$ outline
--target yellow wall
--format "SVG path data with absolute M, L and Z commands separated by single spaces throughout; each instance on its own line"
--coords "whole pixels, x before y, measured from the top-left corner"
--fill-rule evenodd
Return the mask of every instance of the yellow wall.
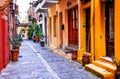
M 93 55 L 94 51 L 93 47 L 94 49 L 94 37 L 93 39 L 94 35 L 94 31 L 93 33 L 94 28 L 93 23 L 93 7 L 92 2 L 94 0 L 90 0 L 92 1 L 87 3 L 85 4 L 81 4 L 83 3 L 79 2 L 79 15 L 80 27 L 79 25 L 80 29 L 79 27 L 80 35 L 79 34 L 80 40 L 78 53 L 78 57 L 77 57 L 79 61 L 79 58 L 81 58 L 83 54 L 86 50 L 86 27 L 83 26 L 83 25 L 85 22 L 85 8 L 86 10 L 89 6 L 91 10 L 91 11 L 90 15 L 91 13 L 90 23 L 91 31 L 90 29 L 91 33 L 91 53 L 90 51 L 92 58 L 91 56 L 92 60 L 94 56 Z
M 91 0 L 91 47 L 92 61 L 95 60 L 97 60 L 102 56 L 106 56 L 106 43 L 105 39 L 106 41 L 105 36 L 105 3 L 103 2 L 100 1 L 102 0 Z M 120 57 L 119 51 L 120 47 L 119 42 L 120 44 L 120 30 L 119 32 L 120 26 L 120 21 L 118 17 L 120 17 L 120 10 L 119 5 L 120 1 L 118 0 L 116 0 L 115 3 L 115 26 L 114 24 L 115 32 L 115 39 L 114 37 L 115 41 L 115 47 L 114 45 L 115 53 L 114 51 L 115 55 L 115 58 L 116 56 L 117 60 L 120 60 L 120 59 L 119 55 Z M 83 10 L 84 6 L 83 8 L 82 4 L 78 4 L 80 5 L 80 17 L 81 15 L 80 20 L 80 36 L 81 40 L 79 53 L 84 52 L 85 50 L 85 30 L 83 26 L 82 28 L 82 26 L 84 22 L 84 14 Z M 79 56 L 83 55 L 81 54 L 77 55 Z M 94 59 L 94 55 L 95 55 L 95 59 Z M 96 18 L 95 19 L 95 20 L 92 19 Z
M 80 44 L 79 42 L 80 46 L 79 44 L 78 58 L 80 58 L 82 55 L 84 51 L 85 53 L 86 49 L 86 36 L 85 29 L 87 28 L 83 27 L 83 23 L 85 23 L 85 14 L 84 9 L 87 9 L 85 8 L 90 7 L 91 11 L 90 28 L 91 26 L 91 53 L 90 51 L 92 58 L 91 56 L 91 61 L 97 60 L 98 59 L 102 56 L 106 56 L 106 52 L 104 51 L 106 51 L 105 40 L 105 16 L 104 11 L 105 13 L 104 8 L 104 4 L 101 4 L 101 0 L 91 0 L 91 2 L 86 4 L 85 5 L 79 2 L 79 10 L 80 8 L 79 12 L 80 16 L 79 15 L 80 21 Z
M 68 44 L 68 17 L 67 10 L 73 7 L 78 5 L 78 4 L 77 0 L 71 0 L 71 4 L 68 8 L 66 4 L 68 3 L 67 2 L 66 0 L 61 0 L 59 4 L 58 12 L 62 12 L 63 16 L 63 23 L 65 27 L 63 31 L 63 47 L 67 46 Z
M 77 2 L 77 0 L 72 0 L 71 3 L 71 4 L 68 8 L 66 4 L 68 3 L 67 2 L 66 0 L 62 0 L 58 3 L 60 4 L 57 4 L 49 8 L 48 13 L 49 13 L 49 17 L 51 17 L 52 19 L 52 35 L 51 39 L 52 37 L 52 42 L 50 42 L 50 46 L 55 48 L 59 47 L 60 43 L 60 38 L 59 40 L 60 36 L 60 33 L 61 27 L 59 23 L 59 13 L 62 12 L 63 18 L 62 22 L 63 20 L 62 24 L 63 22 L 64 25 L 65 26 L 63 32 L 62 30 L 63 34 L 63 48 L 68 45 L 68 19 L 67 10 L 73 7 L 78 5 Z M 55 37 L 53 36 L 53 15 L 54 17 L 56 10 L 58 12 L 58 16 L 57 20 L 58 20 L 56 31 L 57 31 L 57 36 Z
M 69 7 L 66 6 L 67 1 L 66 0 L 62 0 L 58 3 L 60 4 L 53 5 L 55 6 L 49 8 L 49 17 L 51 17 L 52 19 L 52 43 L 51 41 L 50 46 L 58 47 L 60 44 L 60 39 L 59 41 L 60 36 L 60 32 L 59 34 L 61 27 L 60 29 L 59 18 L 59 13 L 62 12 L 63 18 L 62 23 L 63 23 L 65 27 L 63 31 L 63 47 L 67 46 L 68 44 L 68 19 L 67 10 L 73 7 L 78 5 L 79 13 L 79 44 L 78 57 L 79 59 L 82 55 L 84 51 L 85 53 L 86 47 L 86 38 L 85 27 L 83 27 L 83 25 L 85 22 L 85 14 L 84 10 L 85 8 L 90 6 L 91 10 L 91 17 L 90 21 L 91 29 L 91 48 L 92 62 L 93 60 L 97 60 L 102 56 L 106 56 L 106 44 L 105 39 L 106 41 L 105 36 L 105 6 L 104 2 L 101 2 L 101 0 L 91 0 L 91 2 L 84 6 L 79 0 L 72 0 L 71 6 Z M 119 42 L 120 44 L 120 30 L 119 32 L 120 26 L 120 19 L 117 17 L 120 17 L 120 10 L 119 6 L 120 0 L 115 0 L 115 57 L 120 60 L 120 59 L 119 55 L 120 57 L 119 51 L 120 47 Z M 53 16 L 54 16 L 56 11 L 58 11 L 58 25 L 56 31 L 57 29 L 57 36 L 55 37 L 53 36 Z
M 120 0 L 115 0 L 115 55 L 116 59 L 120 61 L 120 17 L 119 19 L 120 15 L 120 3 L 119 5 L 120 1 Z
M 83 4 L 80 3 L 80 0 L 78 4 L 79 14 L 79 35 L 78 33 L 79 37 L 79 48 L 77 57 L 79 61 L 80 56 L 81 58 L 82 56 L 82 55 L 85 50 L 85 27 L 83 27 L 83 23 L 85 22 L 84 18 L 85 20 L 84 15 Z
M 51 17 L 51 28 L 49 28 L 49 31 L 51 31 L 51 33 L 50 37 L 51 35 L 50 40 L 50 47 L 55 48 L 57 48 L 57 34 L 55 38 L 54 33 L 54 27 L 53 29 L 54 23 L 54 17 L 56 10 L 56 5 L 53 6 L 48 9 L 49 17 Z
M 105 20 L 104 17 L 105 19 L 104 15 L 105 17 L 104 13 L 105 13 L 104 9 L 104 5 L 103 3 L 101 7 L 101 0 L 95 0 L 95 59 L 98 59 L 102 56 L 106 56 L 105 53 L 106 55 L 105 49 L 106 51 L 105 46 Z M 102 6 L 102 10 L 101 8 Z

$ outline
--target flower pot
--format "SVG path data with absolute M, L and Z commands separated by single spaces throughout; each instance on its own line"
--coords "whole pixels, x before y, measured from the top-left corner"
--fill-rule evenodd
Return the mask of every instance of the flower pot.
M 77 60 L 77 51 L 74 51 L 73 49 L 72 54 L 72 60 Z
M 35 42 L 39 42 L 39 38 L 38 37 L 34 37 L 33 40 Z
M 116 78 L 114 79 L 120 79 L 120 67 L 117 67 L 116 71 L 115 72 L 115 76 Z
M 21 42 L 18 42 L 18 46 L 21 46 Z
M 87 52 L 83 53 L 82 60 L 83 67 L 85 64 L 89 64 L 90 63 L 90 59 L 91 55 L 90 53 L 85 53 Z
M 46 45 L 44 45 L 44 41 L 41 41 L 40 43 L 42 48 L 43 47 Z
M 18 49 L 12 49 L 11 52 L 12 60 L 13 62 L 18 61 L 18 57 L 19 51 Z

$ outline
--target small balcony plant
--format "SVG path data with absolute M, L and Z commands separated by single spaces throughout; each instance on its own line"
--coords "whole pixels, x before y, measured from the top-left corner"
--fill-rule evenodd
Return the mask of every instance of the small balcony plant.
M 116 60 L 116 59 L 113 55 L 111 58 L 113 62 L 116 66 L 115 77 L 115 79 L 120 79 L 120 61 Z

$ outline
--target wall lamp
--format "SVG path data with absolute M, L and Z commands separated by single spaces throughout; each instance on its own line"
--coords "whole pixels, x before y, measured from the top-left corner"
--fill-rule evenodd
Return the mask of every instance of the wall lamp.
M 68 3 L 66 4 L 68 8 L 71 4 L 71 1 L 70 0 L 66 2 Z
M 10 13 L 13 14 L 15 13 L 15 5 L 12 1 L 10 4 Z

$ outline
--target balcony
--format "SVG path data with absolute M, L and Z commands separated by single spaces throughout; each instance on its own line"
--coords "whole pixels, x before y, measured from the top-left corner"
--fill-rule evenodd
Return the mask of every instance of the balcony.
M 44 8 L 48 8 L 54 5 L 60 1 L 58 0 L 44 0 L 43 3 L 42 7 Z
M 38 12 L 47 12 L 48 11 L 47 8 L 42 8 L 43 3 L 39 3 L 36 7 L 35 9 L 35 13 Z
M 40 3 L 36 6 L 35 11 L 36 12 L 47 12 L 47 8 L 48 8 L 54 5 L 60 1 L 58 0 L 40 0 Z

